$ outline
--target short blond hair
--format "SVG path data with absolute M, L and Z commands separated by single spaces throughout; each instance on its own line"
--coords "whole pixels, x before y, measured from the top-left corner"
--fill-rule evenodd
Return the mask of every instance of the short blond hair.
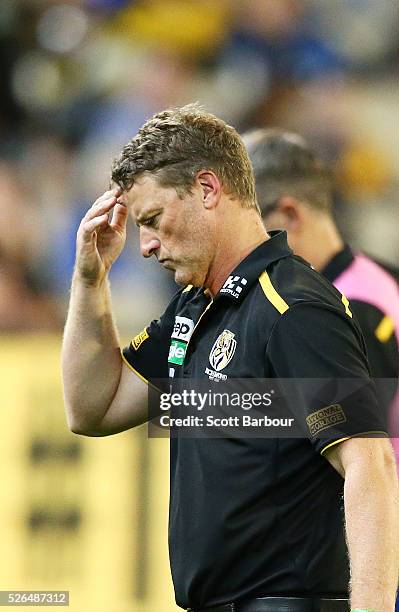
M 190 104 L 183 107 L 168 109 L 156 114 L 145 123 L 134 138 L 125 146 L 117 159 L 113 162 L 111 176 L 113 181 L 125 191 L 132 187 L 137 176 L 145 172 L 153 173 L 162 186 L 174 187 L 181 196 L 190 191 L 199 170 L 211 170 L 218 176 L 225 191 L 240 201 L 243 207 L 257 209 L 254 175 L 247 151 L 237 131 L 222 120 L 203 110 L 199 104 Z

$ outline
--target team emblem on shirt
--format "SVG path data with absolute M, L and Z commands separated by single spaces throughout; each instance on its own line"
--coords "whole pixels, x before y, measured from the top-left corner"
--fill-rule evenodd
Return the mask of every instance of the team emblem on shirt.
M 209 361 L 212 367 L 218 372 L 224 369 L 230 362 L 234 355 L 237 344 L 234 333 L 228 330 L 224 330 L 217 338 L 213 346 L 209 356 Z

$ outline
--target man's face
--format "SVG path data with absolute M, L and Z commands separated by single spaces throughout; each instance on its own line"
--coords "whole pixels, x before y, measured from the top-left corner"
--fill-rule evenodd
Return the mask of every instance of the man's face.
M 215 242 L 215 226 L 212 213 L 202 206 L 202 190 L 199 181 L 194 184 L 192 192 L 180 198 L 174 188 L 160 186 L 156 178 L 149 173 L 140 177 L 129 191 L 121 197 L 128 206 L 133 219 L 140 229 L 140 251 L 145 258 L 154 255 L 164 268 L 175 271 L 175 282 L 183 286 L 190 284 L 197 286 L 204 286 L 214 254 Z

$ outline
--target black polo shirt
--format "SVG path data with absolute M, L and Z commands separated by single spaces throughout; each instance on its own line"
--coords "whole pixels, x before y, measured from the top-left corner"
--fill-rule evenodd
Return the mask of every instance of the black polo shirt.
M 370 386 L 366 386 L 346 402 L 342 437 L 325 429 L 323 439 L 313 437 L 307 425 L 307 406 L 299 405 L 297 417 L 302 420 L 308 435 L 298 439 L 252 438 L 191 438 L 175 437 L 171 439 L 171 476 L 169 542 L 172 573 L 177 602 L 180 607 L 204 607 L 266 595 L 346 596 L 348 587 L 347 554 L 343 529 L 342 504 L 343 480 L 321 453 L 340 439 L 362 432 L 384 429 L 376 414 L 375 396 Z M 348 302 L 330 283 L 302 260 L 293 256 L 287 244 L 285 232 L 276 232 L 238 265 L 213 300 L 202 290 L 189 287 L 177 294 L 159 321 L 154 321 L 123 350 L 124 359 L 135 371 L 148 380 L 171 376 L 175 378 L 205 378 L 215 387 L 221 375 L 233 378 L 367 378 L 369 374 L 361 333 L 354 322 Z M 329 404 L 335 404 L 333 384 Z

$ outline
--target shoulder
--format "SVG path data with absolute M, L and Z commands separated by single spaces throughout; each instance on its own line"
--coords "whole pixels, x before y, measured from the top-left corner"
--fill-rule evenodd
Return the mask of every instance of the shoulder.
M 294 256 L 290 256 L 278 261 L 260 274 L 259 279 L 260 292 L 265 303 L 271 304 L 281 316 L 288 311 L 305 304 L 325 310 L 335 310 L 342 314 L 351 316 L 349 305 L 345 297 L 324 277 L 301 258 Z
M 294 256 L 289 256 L 274 263 L 261 272 L 253 292 L 253 296 L 247 308 L 250 314 L 250 319 L 258 336 L 264 339 L 267 353 L 280 354 L 283 346 L 285 355 L 288 347 L 298 356 L 305 346 L 309 347 L 309 352 L 328 352 L 337 346 L 337 352 L 342 355 L 344 345 L 350 343 L 355 351 L 364 351 L 364 341 L 359 327 L 352 314 L 348 300 L 332 286 L 330 282 L 317 272 L 305 261 Z M 318 351 L 314 348 L 317 344 Z M 343 338 L 348 339 L 344 343 Z
M 371 256 L 366 253 L 362 253 L 363 256 L 371 261 L 376 265 L 383 270 L 389 275 L 390 275 L 397 285 L 399 285 L 399 268 L 390 263 Z
M 399 295 L 398 284 L 396 278 L 379 264 L 369 257 L 361 253 L 356 253 L 350 265 L 334 280 L 334 284 L 339 290 L 344 292 L 350 299 L 355 300 L 369 304 L 379 309 L 386 314 L 395 314 L 399 306 Z

